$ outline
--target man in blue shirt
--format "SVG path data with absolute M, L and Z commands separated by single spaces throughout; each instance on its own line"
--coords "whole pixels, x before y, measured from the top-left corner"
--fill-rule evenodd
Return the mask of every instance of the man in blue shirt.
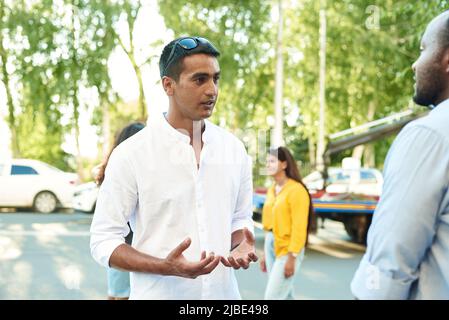
M 424 106 L 436 106 L 428 115 L 407 125 L 397 137 L 386 158 L 384 173 L 384 187 L 382 196 L 375 212 L 372 225 L 369 231 L 367 251 L 363 258 L 351 284 L 353 295 L 359 299 L 449 299 L 449 194 L 448 190 L 449 174 L 449 10 L 434 19 L 428 26 L 422 38 L 420 56 L 413 66 L 416 80 L 414 102 Z

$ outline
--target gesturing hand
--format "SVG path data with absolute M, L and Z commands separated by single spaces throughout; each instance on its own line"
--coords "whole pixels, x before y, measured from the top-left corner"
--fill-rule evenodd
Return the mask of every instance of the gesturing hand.
M 258 258 L 255 253 L 255 240 L 253 235 L 246 227 L 241 234 L 236 236 L 242 236 L 242 240 L 230 253 L 228 258 L 221 257 L 221 261 L 225 266 L 229 267 L 233 267 L 234 269 L 238 269 L 242 268 L 247 269 L 252 261 L 257 262 Z
M 220 256 L 215 256 L 214 253 L 210 253 L 207 257 L 205 251 L 202 252 L 200 261 L 196 262 L 190 262 L 184 257 L 183 252 L 189 247 L 192 239 L 188 238 L 179 245 L 166 257 L 165 262 L 167 266 L 167 275 L 171 275 L 194 279 L 201 275 L 208 274 L 214 270 L 217 266 L 220 261 Z
M 267 272 L 266 261 L 265 257 L 263 255 L 260 261 L 260 267 L 261 271 L 265 273 Z

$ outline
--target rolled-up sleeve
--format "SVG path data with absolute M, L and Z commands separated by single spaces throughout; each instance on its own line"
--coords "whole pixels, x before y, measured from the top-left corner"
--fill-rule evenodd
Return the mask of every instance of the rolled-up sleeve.
M 245 151 L 244 155 L 244 159 L 242 167 L 242 171 L 236 206 L 233 216 L 232 221 L 232 232 L 242 229 L 246 228 L 254 234 L 254 223 L 252 219 L 252 198 L 253 194 L 252 173 L 252 161 Z
M 131 167 L 119 145 L 111 155 L 105 173 L 105 178 L 100 188 L 97 200 L 96 207 L 90 230 L 91 234 L 90 245 L 92 256 L 98 263 L 106 267 L 109 266 L 109 260 L 112 253 L 117 247 L 125 242 L 125 237 L 129 231 L 127 224 L 137 205 L 137 189 L 135 176 Z
M 408 125 L 398 136 L 387 156 L 384 172 L 384 185 L 382 195 L 373 217 L 373 221 L 369 231 L 367 250 L 351 283 L 351 289 L 354 296 L 360 299 L 408 299 L 413 284 L 419 277 L 419 267 L 434 239 L 439 209 L 448 181 L 448 157 L 449 153 L 447 142 L 437 133 L 426 127 L 415 125 Z

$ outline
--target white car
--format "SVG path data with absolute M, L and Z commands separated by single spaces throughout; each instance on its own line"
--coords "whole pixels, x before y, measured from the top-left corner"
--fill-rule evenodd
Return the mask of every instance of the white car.
M 379 170 L 370 168 L 351 169 L 335 168 L 329 168 L 328 171 L 329 178 L 328 179 L 328 184 L 326 188 L 326 193 L 349 193 L 373 196 L 380 196 L 382 192 L 383 178 L 382 174 Z M 316 171 L 303 178 L 303 181 L 311 192 L 314 193 L 318 190 L 322 190 L 324 182 L 320 172 Z
M 78 178 L 77 174 L 64 172 L 46 163 L 37 160 L 23 159 L 11 159 L 13 160 L 0 161 L 0 207 L 32 207 L 37 211 L 43 213 L 48 213 L 52 212 L 58 207 L 71 209 L 75 187 L 78 182 Z
M 97 198 L 99 189 L 95 182 L 90 182 L 79 185 L 76 189 L 74 195 L 73 206 L 75 210 L 92 213 L 94 212 Z

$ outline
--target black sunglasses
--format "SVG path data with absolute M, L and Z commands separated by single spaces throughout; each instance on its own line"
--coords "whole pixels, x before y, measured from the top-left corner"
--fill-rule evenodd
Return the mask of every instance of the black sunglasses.
M 169 56 L 167 60 L 166 66 L 164 70 L 164 76 L 166 73 L 166 71 L 172 62 L 173 56 L 174 58 L 174 53 L 177 46 L 178 45 L 183 49 L 188 51 L 197 48 L 200 44 L 205 45 L 211 46 L 214 50 L 218 51 L 207 39 L 200 37 L 186 37 L 188 38 L 183 38 L 176 41 L 172 48 L 172 49 Z

